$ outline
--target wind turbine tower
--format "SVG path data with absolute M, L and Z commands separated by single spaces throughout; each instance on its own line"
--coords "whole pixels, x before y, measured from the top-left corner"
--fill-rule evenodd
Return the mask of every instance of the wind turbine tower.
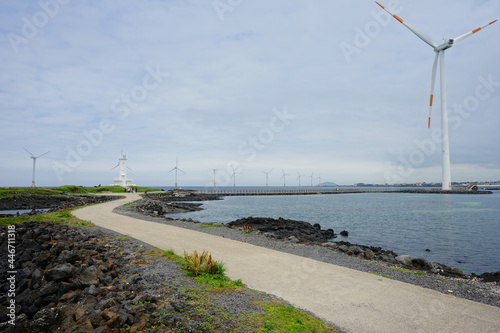
M 33 161 L 32 179 L 31 187 L 36 187 L 35 178 L 35 173 L 36 159 L 49 153 L 49 151 L 45 153 L 38 156 L 35 156 L 25 148 L 23 148 L 24 150 L 28 152 L 31 156 L 30 156 Z
M 272 169 L 266 172 L 264 171 L 260 171 L 265 174 L 266 174 L 266 187 L 268 187 L 268 177 L 269 173 L 273 170 Z
M 299 187 L 301 187 L 301 177 L 303 177 L 303 175 L 302 175 L 298 172 L 297 171 L 298 176 L 297 180 L 298 180 Z
M 176 158 L 176 166 L 168 172 L 171 172 L 175 170 L 175 183 L 174 187 L 178 187 L 177 180 L 177 171 L 181 171 L 181 172 L 185 173 L 185 172 L 178 168 L 178 158 Z
M 445 58 L 445 51 L 460 42 L 488 26 L 496 22 L 497 20 L 492 21 L 484 26 L 477 28 L 453 39 L 445 39 L 441 44 L 435 44 L 431 37 L 414 27 L 396 15 L 391 13 L 380 3 L 375 2 L 382 8 L 416 35 L 427 44 L 433 48 L 435 55 L 432 71 L 428 121 L 428 126 L 430 129 L 431 118 L 431 114 L 434 96 L 434 90 L 438 61 L 440 64 L 440 84 L 441 106 L 441 124 L 442 146 L 442 190 L 452 190 L 451 181 L 449 141 L 448 124 L 447 98 L 446 91 Z
M 118 164 L 110 170 L 112 170 L 116 169 L 117 167 L 119 171 L 118 178 L 114 179 L 114 185 L 123 186 L 121 187 L 126 187 L 130 185 L 135 185 L 130 183 L 134 180 L 127 178 L 127 169 L 131 170 L 126 164 L 127 160 L 127 156 L 122 153 L 121 154 Z
M 282 173 L 283 173 L 282 177 L 283 181 L 284 181 L 283 186 L 286 187 L 286 176 L 290 174 L 286 174 L 284 170 L 282 168 Z
M 213 183 L 213 187 L 216 187 L 216 173 L 217 169 L 213 169 L 213 178 L 214 182 Z
M 231 174 L 231 178 L 233 178 L 233 187 L 237 186 L 236 185 L 236 175 L 237 173 L 234 168 L 235 167 L 231 167 L 233 171 L 232 176 Z M 241 174 L 241 172 L 238 172 L 238 174 Z

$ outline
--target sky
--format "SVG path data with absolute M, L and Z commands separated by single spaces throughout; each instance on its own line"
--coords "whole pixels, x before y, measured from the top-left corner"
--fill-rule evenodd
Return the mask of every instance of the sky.
M 30 186 L 32 175 L 32 161 L 26 149 L 38 158 L 36 164 L 36 182 L 38 186 L 111 184 L 116 176 L 119 155 L 127 155 L 128 175 L 137 185 L 172 186 L 175 182 L 173 169 L 178 158 L 178 186 L 211 186 L 215 181 L 218 186 L 233 185 L 235 174 L 237 186 L 264 186 L 267 171 L 269 186 L 298 185 L 300 173 L 302 185 L 320 181 L 341 184 L 367 183 L 384 184 L 441 181 L 440 104 L 439 77 L 437 81 L 431 128 L 427 128 L 428 106 L 434 50 L 371 1 L 308 0 L 224 0 L 204 1 L 186 0 L 108 1 L 41 0 L 37 1 L 1 1 L 0 10 L 0 186 Z M 500 23 L 493 24 L 446 51 L 446 67 L 452 182 L 500 180 Z M 493 0 L 432 1 L 380 0 L 382 4 L 409 23 L 431 36 L 437 44 L 500 18 L 500 2 Z

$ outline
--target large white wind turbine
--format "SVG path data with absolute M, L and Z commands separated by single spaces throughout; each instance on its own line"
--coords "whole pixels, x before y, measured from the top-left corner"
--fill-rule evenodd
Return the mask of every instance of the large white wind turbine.
M 49 153 L 49 151 L 45 153 L 38 156 L 35 156 L 25 148 L 23 148 L 24 150 L 28 152 L 31 156 L 30 156 L 33 161 L 32 179 L 31 187 L 36 187 L 35 178 L 35 171 L 36 159 Z
M 176 158 L 176 164 L 174 168 L 169 171 L 170 172 L 175 170 L 175 183 L 174 187 L 178 187 L 177 180 L 177 171 L 182 171 L 180 172 L 186 173 L 179 168 L 178 167 L 178 158 Z
M 481 27 L 475 29 L 453 39 L 447 39 L 439 44 L 435 44 L 431 38 L 431 37 L 412 26 L 396 15 L 388 11 L 384 6 L 377 2 L 377 4 L 416 35 L 426 43 L 433 48 L 436 54 L 435 57 L 432 70 L 431 87 L 429 107 L 428 126 L 430 128 L 432 106 L 434 97 L 434 90 L 438 60 L 440 64 L 440 83 L 441 105 L 441 121 L 442 143 L 442 190 L 451 190 L 451 182 L 450 159 L 448 125 L 447 103 L 446 88 L 445 63 L 445 55 L 444 51 L 448 49 L 484 28 L 496 22 L 498 20 L 495 20 Z

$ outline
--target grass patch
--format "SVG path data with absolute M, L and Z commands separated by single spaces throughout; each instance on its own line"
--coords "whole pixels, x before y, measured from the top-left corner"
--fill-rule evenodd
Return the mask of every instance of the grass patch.
M 417 275 L 422 275 L 420 276 L 427 275 L 424 272 L 416 271 L 403 268 L 397 267 L 388 267 L 389 269 L 398 271 L 410 274 Z
M 308 332 L 322 333 L 323 332 L 337 332 L 335 328 L 310 315 L 287 304 L 276 301 L 271 302 L 262 302 L 257 304 L 262 307 L 264 312 L 259 314 L 253 314 L 245 320 L 247 323 L 258 328 L 253 332 L 285 332 L 289 333 Z
M 233 280 L 224 275 L 216 274 L 218 275 L 208 274 L 203 274 L 194 278 L 195 282 L 205 288 L 205 290 L 212 292 L 219 292 L 236 291 L 244 286 L 241 279 Z
M 192 254 L 188 254 L 185 250 L 184 252 L 184 261 L 185 261 L 183 269 L 190 275 L 195 277 L 208 274 L 211 275 L 224 275 L 225 269 L 223 263 L 213 260 L 211 254 L 204 250 L 200 255 L 196 250 Z
M 71 210 L 78 208 L 73 208 L 69 209 L 62 209 L 55 212 L 51 212 L 38 215 L 29 216 L 9 217 L 0 218 L 0 226 L 7 226 L 15 223 L 17 224 L 26 222 L 30 221 L 41 222 L 52 222 L 58 224 L 63 224 L 80 227 L 85 227 L 94 226 L 94 224 L 90 222 L 78 219 L 78 218 L 71 214 Z
M 164 250 L 157 248 L 155 248 L 146 254 L 152 257 L 162 257 L 167 260 L 181 265 L 185 264 L 183 258 L 175 254 L 176 253 L 172 250 Z
M 202 224 L 201 223 L 200 228 L 218 228 L 222 227 L 222 225 L 216 224 Z
M 371 274 L 383 277 L 390 279 L 393 279 L 393 277 L 389 275 L 381 274 L 370 272 L 369 273 Z
M 0 187 L 0 199 L 10 197 L 20 197 L 43 196 L 47 196 L 62 195 L 59 191 L 52 190 L 52 189 L 25 187 Z
M 63 186 L 49 188 L 29 187 L 0 187 L 0 199 L 8 197 L 38 196 L 49 196 L 72 195 L 79 195 L 101 193 L 126 193 L 125 188 L 118 186 L 105 186 L 87 187 L 72 185 L 65 185 Z M 146 192 L 162 191 L 159 189 L 155 189 L 146 187 L 134 186 L 130 187 L 137 192 Z
M 130 239 L 131 236 L 127 234 L 124 235 L 116 236 L 115 235 L 114 239 L 120 241 L 125 241 L 129 239 Z

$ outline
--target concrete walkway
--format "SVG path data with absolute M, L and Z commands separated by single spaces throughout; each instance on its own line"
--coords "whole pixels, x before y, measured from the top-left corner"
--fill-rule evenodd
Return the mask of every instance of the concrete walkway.
M 113 208 L 140 198 L 138 194 L 127 194 L 127 198 L 75 210 L 73 214 L 81 219 L 91 221 L 97 225 L 135 238 L 159 248 L 167 250 L 171 249 L 182 256 L 183 251 L 208 250 L 216 260 L 224 261 L 228 275 L 231 279 L 240 279 L 250 288 L 279 296 L 297 307 L 307 310 L 347 332 L 489 332 L 500 333 L 500 308 L 494 307 L 444 294 L 431 290 L 370 274 L 289 254 L 182 228 L 140 220 L 112 213 Z

